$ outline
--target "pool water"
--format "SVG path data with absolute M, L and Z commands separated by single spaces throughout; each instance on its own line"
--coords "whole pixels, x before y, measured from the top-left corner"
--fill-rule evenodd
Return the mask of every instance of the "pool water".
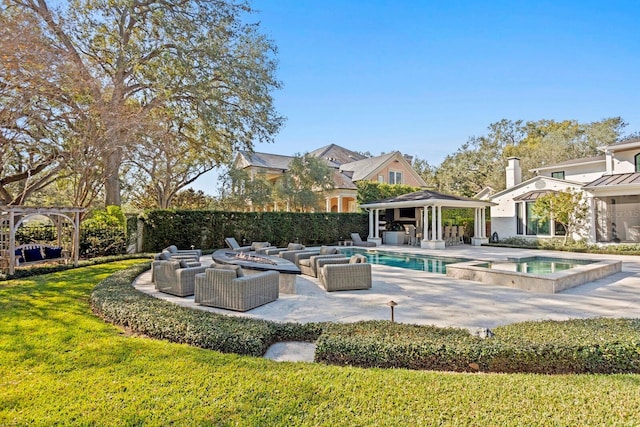
M 596 261 L 590 260 L 580 260 L 556 258 L 532 257 L 502 262 L 491 262 L 489 268 L 494 269 L 515 272 L 535 274 L 550 274 L 571 269 L 581 265 L 591 264 Z
M 446 274 L 446 265 L 454 263 L 469 261 L 469 259 L 444 257 L 436 257 L 424 255 L 398 253 L 394 252 L 387 252 L 375 250 L 370 250 L 355 248 L 341 248 L 340 250 L 348 257 L 355 254 L 361 254 L 365 256 L 369 263 L 410 269 L 435 273 Z

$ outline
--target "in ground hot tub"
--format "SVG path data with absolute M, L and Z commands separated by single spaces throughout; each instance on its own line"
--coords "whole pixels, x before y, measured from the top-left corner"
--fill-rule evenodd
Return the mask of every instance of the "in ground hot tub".
M 471 261 L 447 265 L 447 276 L 458 279 L 469 280 L 498 285 L 502 285 L 524 290 L 543 293 L 555 293 L 620 272 L 622 263 L 617 261 L 578 260 L 566 258 L 528 257 L 524 258 L 510 258 L 505 261 Z

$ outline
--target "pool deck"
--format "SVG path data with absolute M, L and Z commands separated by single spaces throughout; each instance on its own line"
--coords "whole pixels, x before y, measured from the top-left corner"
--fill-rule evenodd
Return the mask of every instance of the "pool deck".
M 280 294 L 279 300 L 243 313 L 195 305 L 193 297 L 180 298 L 157 292 L 150 281 L 150 272 L 144 272 L 133 284 L 138 290 L 180 305 L 217 313 L 284 322 L 353 322 L 363 320 L 390 320 L 390 308 L 385 304 L 392 299 L 399 304 L 395 309 L 395 321 L 403 323 L 461 327 L 473 330 L 530 320 L 563 320 L 571 318 L 610 317 L 640 317 L 640 257 L 574 253 L 462 245 L 439 250 L 429 250 L 405 246 L 380 246 L 380 250 L 485 260 L 503 260 L 509 257 L 540 256 L 622 260 L 622 272 L 554 294 L 535 293 L 501 286 L 450 278 L 445 275 L 377 265 L 373 265 L 373 286 L 369 290 L 326 293 L 315 277 L 297 276 L 296 294 Z M 211 262 L 211 255 L 202 256 L 203 265 Z

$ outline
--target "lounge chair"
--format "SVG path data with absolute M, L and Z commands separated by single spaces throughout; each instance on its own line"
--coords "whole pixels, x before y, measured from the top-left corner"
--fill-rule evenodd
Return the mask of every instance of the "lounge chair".
M 242 268 L 229 268 L 239 266 L 229 266 L 224 268 L 219 265 L 213 268 L 208 268 L 204 273 L 196 275 L 195 282 L 195 303 L 207 306 L 244 312 L 276 300 L 279 296 L 279 274 L 275 271 L 266 271 L 246 276 L 242 272 Z
M 167 251 L 173 255 L 171 256 L 192 255 L 199 259 L 202 255 L 202 251 L 199 249 L 194 249 L 188 250 L 190 249 L 179 250 L 176 245 L 171 245 L 162 250 Z
M 351 233 L 351 238 L 354 246 L 371 247 L 375 247 L 376 243 L 375 242 L 371 242 L 363 241 L 360 236 L 359 233 Z
M 330 263 L 323 265 L 319 271 L 319 277 L 321 285 L 329 292 L 333 291 L 350 290 L 361 290 L 370 289 L 372 286 L 371 264 L 366 262 L 366 258 L 362 255 L 356 254 L 351 257 L 348 263 Z
M 251 246 L 240 246 L 234 237 L 227 237 L 226 239 L 225 237 L 225 242 L 229 248 L 235 251 L 243 252 L 247 252 L 251 250 Z
M 205 271 L 206 267 L 202 266 L 194 266 L 187 260 L 169 260 L 167 261 L 154 261 L 153 266 L 153 273 L 156 289 L 161 292 L 182 297 L 189 296 L 194 294 L 195 276 Z

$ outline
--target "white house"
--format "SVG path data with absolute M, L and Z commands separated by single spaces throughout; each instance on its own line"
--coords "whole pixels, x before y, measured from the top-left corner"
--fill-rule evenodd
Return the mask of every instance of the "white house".
M 561 226 L 556 227 L 553 221 L 541 221 L 533 215 L 531 207 L 538 197 L 551 191 L 572 190 L 582 192 L 590 211 L 589 224 L 579 234 L 590 242 L 640 242 L 640 137 L 600 147 L 599 148 L 604 154 L 600 156 L 572 160 L 552 165 L 531 169 L 539 175 L 522 183 L 519 159 L 510 157 L 506 170 L 507 189 L 484 197 L 497 204 L 491 208 L 491 230 L 496 233 L 500 239 L 510 237 L 522 237 L 541 238 L 561 235 L 564 231 Z

